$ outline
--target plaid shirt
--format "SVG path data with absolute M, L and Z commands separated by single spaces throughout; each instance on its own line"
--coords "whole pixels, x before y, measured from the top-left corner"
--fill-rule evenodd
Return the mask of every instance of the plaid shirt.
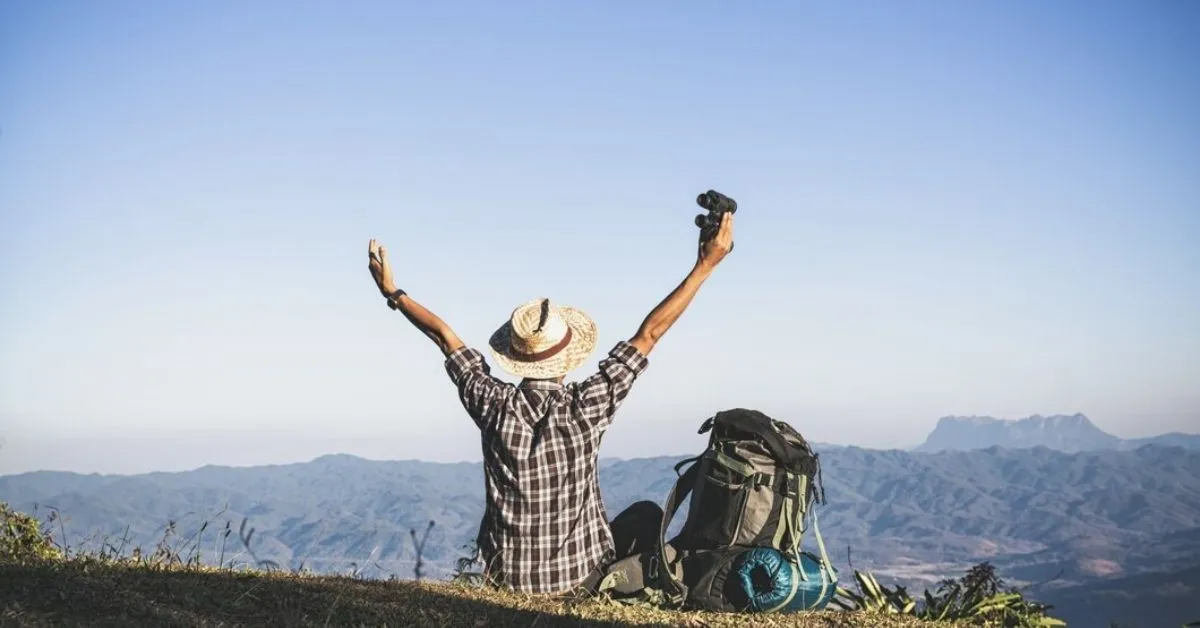
M 600 562 L 613 557 L 613 541 L 597 480 L 597 458 L 600 441 L 635 380 L 647 366 L 647 358 L 628 342 L 620 341 L 600 363 L 598 371 L 582 382 L 565 384 L 526 380 L 518 387 L 493 377 L 481 353 L 465 346 L 448 355 L 445 368 L 458 389 L 461 402 L 481 431 L 486 487 L 486 506 L 477 542 L 489 581 L 527 593 L 558 593 L 579 585 Z

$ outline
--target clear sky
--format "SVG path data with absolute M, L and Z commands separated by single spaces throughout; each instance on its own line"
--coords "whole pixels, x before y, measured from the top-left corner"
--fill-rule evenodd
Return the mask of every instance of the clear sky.
M 1081 412 L 1123 438 L 1200 429 L 1200 4 L 1189 1 L 829 3 L 805 2 L 163 2 L 7 2 L 0 5 L 0 412 L 0 474 L 38 468 L 120 472 L 298 461 L 338 451 L 378 458 L 479 460 L 478 435 L 459 407 L 435 346 L 382 303 L 366 268 L 369 237 L 387 245 L 401 285 L 480 349 L 517 303 L 542 295 L 587 310 L 598 322 L 601 343 L 587 370 L 685 276 L 695 256 L 694 195 L 711 187 L 739 200 L 737 247 L 663 341 L 604 443 L 605 457 L 689 453 L 703 445 L 694 428 L 711 412 L 734 405 L 761 408 L 818 441 L 881 447 L 911 447 L 945 414 L 1026 415 Z

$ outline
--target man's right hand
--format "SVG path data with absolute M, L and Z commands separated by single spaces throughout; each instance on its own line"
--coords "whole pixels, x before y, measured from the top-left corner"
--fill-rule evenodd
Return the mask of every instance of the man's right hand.
M 698 264 L 710 270 L 716 267 L 732 249 L 734 214 L 725 211 L 722 215 L 717 234 L 708 240 L 700 242 L 698 254 Z

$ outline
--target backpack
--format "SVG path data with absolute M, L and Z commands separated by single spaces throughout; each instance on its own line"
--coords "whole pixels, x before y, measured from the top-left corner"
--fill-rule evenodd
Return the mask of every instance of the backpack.
M 619 560 L 609 567 L 599 589 L 632 598 L 708 610 L 751 612 L 784 612 L 824 608 L 837 589 L 837 573 L 828 559 L 812 505 L 824 502 L 819 459 L 802 436 L 788 424 L 754 410 L 737 408 L 720 412 L 702 423 L 699 433 L 712 432 L 703 454 L 680 462 L 675 468 L 678 479 L 666 498 L 655 550 Z M 682 530 L 668 542 L 666 536 L 671 521 L 689 493 L 691 498 Z M 820 553 L 820 558 L 800 548 L 810 518 Z

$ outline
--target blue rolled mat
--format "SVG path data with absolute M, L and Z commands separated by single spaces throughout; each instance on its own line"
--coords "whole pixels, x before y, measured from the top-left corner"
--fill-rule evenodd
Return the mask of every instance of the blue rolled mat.
M 737 557 L 733 566 L 734 576 L 749 602 L 748 612 L 791 612 L 823 609 L 832 598 L 837 588 L 836 573 L 831 574 L 825 571 L 816 557 L 806 552 L 801 554 L 799 564 L 789 561 L 781 552 L 772 548 L 763 547 L 751 549 Z

